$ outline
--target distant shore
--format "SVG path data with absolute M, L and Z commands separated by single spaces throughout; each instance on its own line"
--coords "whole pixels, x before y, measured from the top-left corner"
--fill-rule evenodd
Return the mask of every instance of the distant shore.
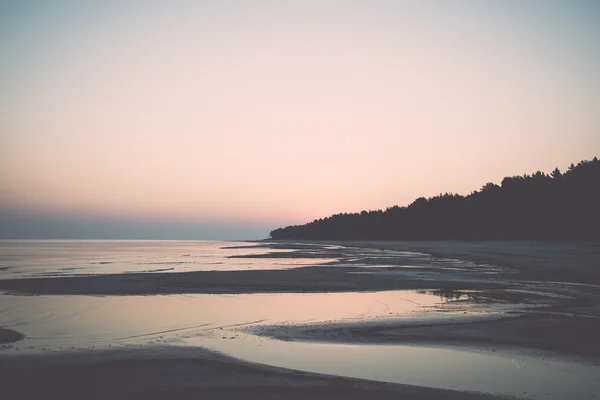
M 540 171 L 520 176 L 506 176 L 499 185 L 490 182 L 466 195 L 447 193 L 428 198 L 420 197 L 407 206 L 394 205 L 382 210 L 365 210 L 354 213 L 339 213 L 303 224 L 283 227 L 270 231 L 271 239 L 308 240 L 512 240 L 600 241 L 600 213 L 597 204 L 600 197 L 600 160 L 595 156 L 592 160 L 583 160 L 562 173 L 557 167 L 549 174 Z
M 258 259 L 263 258 L 309 258 L 314 256 L 310 249 L 319 249 L 319 257 L 325 256 L 340 260 L 326 265 L 304 266 L 290 269 L 239 271 L 156 272 L 0 280 L 0 290 L 26 294 L 135 295 L 183 293 L 267 293 L 290 292 L 330 292 L 445 288 L 484 289 L 516 286 L 522 280 L 575 283 L 600 286 L 600 244 L 550 244 L 542 242 L 482 242 L 436 241 L 409 242 L 395 241 L 302 242 L 292 241 L 267 241 L 247 245 L 254 249 L 263 248 L 265 253 L 236 256 L 236 258 Z M 438 266 L 420 265 L 420 269 L 400 268 L 394 260 L 393 255 L 384 259 L 364 261 L 352 253 L 356 249 L 359 253 L 361 248 L 395 251 L 428 253 L 439 260 Z M 449 262 L 454 259 L 465 260 L 498 268 L 494 271 L 476 270 L 457 271 L 444 268 L 444 261 Z M 347 251 L 323 248 L 329 245 L 346 247 Z M 369 263 L 383 266 L 375 271 Z M 423 272 L 429 273 L 427 279 L 423 279 Z M 280 250 L 276 253 L 270 253 L 270 249 Z

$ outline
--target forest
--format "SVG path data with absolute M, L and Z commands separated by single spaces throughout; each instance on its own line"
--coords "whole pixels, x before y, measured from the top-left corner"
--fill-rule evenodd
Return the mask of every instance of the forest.
M 585 160 L 572 165 L 563 173 L 557 168 L 549 174 L 542 172 L 504 178 L 500 184 L 488 183 L 466 196 L 448 193 L 428 198 L 420 197 L 407 206 L 395 205 L 384 210 L 373 210 L 356 213 L 340 213 L 305 224 L 276 229 L 270 232 L 270 239 L 281 240 L 289 239 L 298 240 L 537 240 L 560 241 L 600 241 L 600 162 L 596 156 L 593 160 Z

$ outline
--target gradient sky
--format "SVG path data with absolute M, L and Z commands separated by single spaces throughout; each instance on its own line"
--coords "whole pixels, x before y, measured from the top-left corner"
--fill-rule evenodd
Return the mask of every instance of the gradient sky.
M 0 237 L 231 238 L 261 238 L 277 226 L 302 223 L 334 213 L 378 209 L 445 192 L 468 193 L 490 181 L 499 183 L 503 176 L 553 170 L 600 154 L 600 1 L 310 1 L 0 1 Z

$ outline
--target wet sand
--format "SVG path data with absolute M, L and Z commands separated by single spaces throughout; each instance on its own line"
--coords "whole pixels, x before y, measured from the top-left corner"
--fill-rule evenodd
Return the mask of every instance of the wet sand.
M 434 344 L 495 346 L 516 346 L 526 349 L 544 350 L 594 359 L 596 365 L 600 366 L 600 345 L 597 338 L 600 331 L 600 317 L 593 318 L 576 316 L 534 314 L 497 318 L 465 321 L 455 318 L 450 322 L 409 323 L 401 321 L 372 321 L 356 324 L 291 325 L 262 327 L 253 329 L 253 333 L 281 340 L 292 340 L 316 342 L 343 343 L 421 344 L 430 343 Z
M 48 277 L 0 280 L 0 290 L 26 294 L 68 294 L 117 295 L 192 293 L 267 293 L 290 292 L 330 292 L 420 289 L 480 289 L 522 287 L 528 281 L 552 283 L 578 283 L 600 291 L 600 244 L 558 244 L 535 242 L 450 242 L 337 242 L 313 243 L 263 242 L 231 247 L 248 253 L 230 256 L 230 260 L 295 259 L 320 259 L 316 264 L 284 269 L 222 271 L 128 273 L 82 276 Z M 321 260 L 332 259 L 324 266 Z
M 302 326 L 268 331 L 271 337 L 328 340 L 328 332 L 346 332 L 349 340 L 397 342 L 414 341 L 467 342 L 494 343 L 546 349 L 589 356 L 600 356 L 600 345 L 593 340 L 600 332 L 600 287 L 594 284 L 600 274 L 600 247 L 592 244 L 548 244 L 536 242 L 488 242 L 476 243 L 452 242 L 379 242 L 307 243 L 263 242 L 247 244 L 248 254 L 234 256 L 255 259 L 272 257 L 305 258 L 336 258 L 330 265 L 309 266 L 279 270 L 225 271 L 203 271 L 183 273 L 145 273 L 2 280 L 0 290 L 17 293 L 51 295 L 137 295 L 203 293 L 225 294 L 242 293 L 313 293 L 421 289 L 436 289 L 442 292 L 465 291 L 483 291 L 472 300 L 518 305 L 528 303 L 538 307 L 535 311 L 517 314 L 499 321 L 460 323 L 456 320 L 453 324 L 403 327 L 400 321 L 396 327 L 380 327 L 320 326 L 321 333 L 313 326 L 309 335 Z M 395 252 L 426 252 L 435 254 L 433 259 L 424 259 L 418 254 L 399 257 Z M 458 260 L 454 257 L 484 264 L 477 264 L 448 268 L 448 264 Z M 385 251 L 364 256 L 364 249 Z M 555 282 L 566 277 L 571 278 L 566 282 Z M 235 246 L 243 250 L 246 246 Z
M 207 271 L 183 273 L 159 273 L 123 274 L 71 277 L 16 279 L 0 281 L 0 290 L 22 294 L 45 294 L 130 295 L 171 294 L 194 293 L 272 293 L 295 292 L 338 292 L 391 290 L 433 288 L 461 288 L 480 289 L 509 285 L 507 282 L 479 281 L 458 281 L 457 275 L 447 271 L 432 272 L 432 277 L 425 282 L 415 274 L 406 273 L 395 276 L 380 274 L 372 274 L 373 270 L 354 267 L 312 266 L 281 270 L 225 271 Z
M 0 326 L 0 345 L 15 342 L 23 339 L 24 337 L 21 333 L 13 330 L 2 328 Z
M 255 399 L 385 399 L 491 400 L 499 398 L 482 394 L 426 388 L 407 385 L 390 384 L 308 373 L 248 363 L 199 348 L 182 350 L 174 347 L 149 347 L 137 349 L 111 350 L 51 355 L 0 358 L 0 380 L 2 384 L 2 393 L 11 399 L 31 399 L 42 398 L 71 399 L 87 398 L 92 399 L 228 399 L 232 398 Z
M 191 293 L 233 293 L 338 292 L 412 289 L 438 290 L 441 296 L 469 293 L 468 301 L 456 299 L 453 320 L 409 323 L 405 320 L 381 319 L 366 322 L 265 326 L 251 332 L 278 339 L 336 343 L 435 344 L 513 346 L 518 348 L 547 350 L 557 354 L 584 356 L 600 367 L 600 285 L 600 251 L 597 245 L 557 245 L 538 243 L 466 243 L 452 242 L 342 243 L 346 250 L 307 243 L 261 243 L 264 252 L 235 257 L 262 258 L 276 257 L 268 252 L 277 248 L 277 257 L 336 258 L 331 264 L 278 270 L 230 271 L 208 271 L 181 273 L 151 273 L 0 280 L 0 290 L 25 294 L 137 295 Z M 489 398 L 481 395 L 401 385 L 392 385 L 321 376 L 246 363 L 200 350 L 182 358 L 180 351 L 164 348 L 160 351 L 146 348 L 132 352 L 105 352 L 93 357 L 80 354 L 65 354 L 8 358 L 0 355 L 0 379 L 26 398 L 38 397 L 40 387 L 61 394 L 63 398 L 91 397 L 89 388 L 97 388 L 98 397 L 183 398 L 198 396 L 213 398 L 242 397 L 249 398 L 367 398 L 464 399 Z M 459 313 L 471 305 L 488 303 L 506 306 L 504 313 L 493 319 L 462 319 Z M 422 255 L 395 257 L 393 252 L 411 252 L 431 253 L 434 258 L 423 260 Z M 31 378 L 40 380 L 40 386 L 32 388 L 17 383 Z M 361 249 L 384 251 L 364 257 Z M 471 260 L 473 264 L 453 263 L 458 260 Z
M 423 252 L 439 258 L 467 260 L 479 263 L 489 264 L 512 269 L 518 273 L 518 279 L 525 280 L 562 281 L 568 282 L 600 285 L 600 243 L 578 243 L 527 241 L 488 241 L 478 242 L 456 241 L 404 241 L 400 242 L 390 241 L 351 241 L 347 242 L 330 242 L 337 244 L 342 243 L 348 246 L 354 246 L 385 250 Z

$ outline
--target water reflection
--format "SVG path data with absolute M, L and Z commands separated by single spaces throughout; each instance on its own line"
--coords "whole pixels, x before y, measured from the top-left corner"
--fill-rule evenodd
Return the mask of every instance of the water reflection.
M 422 292 L 400 291 L 361 293 L 307 294 L 189 295 L 149 296 L 0 296 L 0 325 L 23 333 L 28 337 L 1 351 L 9 353 L 60 351 L 81 348 L 87 349 L 134 345 L 203 346 L 245 360 L 289 368 L 338 375 L 451 389 L 480 391 L 542 399 L 592 399 L 596 395 L 599 372 L 597 367 L 505 352 L 460 351 L 444 348 L 436 348 L 362 344 L 355 345 L 305 343 L 275 340 L 246 333 L 241 327 L 295 324 L 319 324 L 344 321 L 358 322 L 393 317 L 423 318 L 425 310 L 442 306 L 451 299 L 462 299 L 463 292 L 443 291 Z
M 355 345 L 291 342 L 267 340 L 246 335 L 237 340 L 216 340 L 212 338 L 197 338 L 188 342 L 216 350 L 245 360 L 288 368 L 320 373 L 381 381 L 458 390 L 477 391 L 523 398 L 547 400 L 568 399 L 597 399 L 599 370 L 590 363 L 584 364 L 562 360 L 531 356 L 509 351 L 499 352 L 483 351 L 476 347 L 462 351 L 450 348 L 394 345 L 373 345 L 365 344 Z
M 274 324 L 361 320 L 415 314 L 422 308 L 432 307 L 440 303 L 438 297 L 430 294 L 407 291 L 391 291 L 387 292 L 306 294 L 300 293 L 273 294 L 197 295 L 139 296 L 1 296 L 0 325 L 23 333 L 28 337 L 20 346 L 34 350 L 92 344 L 96 346 L 118 343 L 144 344 L 160 336 L 163 341 L 170 339 L 177 341 L 180 335 L 203 335 L 212 330 L 217 330 L 227 326 L 262 323 Z
M 222 271 L 269 269 L 285 269 L 308 265 L 317 265 L 331 262 L 337 260 L 325 254 L 308 258 L 283 256 L 290 251 L 280 249 L 269 250 L 270 257 L 262 259 L 252 259 L 240 256 L 251 256 L 263 254 L 264 249 L 241 242 L 203 241 L 101 241 L 87 240 L 61 241 L 57 240 L 43 241 L 15 241 L 1 240 L 0 245 L 0 279 L 10 279 L 36 277 L 50 277 L 84 275 L 161 272 Z
M 439 290 L 418 291 L 419 293 L 428 294 L 432 294 L 440 297 L 440 300 L 444 301 L 461 300 L 471 301 L 474 297 L 468 292 L 459 290 L 451 289 L 437 289 Z

